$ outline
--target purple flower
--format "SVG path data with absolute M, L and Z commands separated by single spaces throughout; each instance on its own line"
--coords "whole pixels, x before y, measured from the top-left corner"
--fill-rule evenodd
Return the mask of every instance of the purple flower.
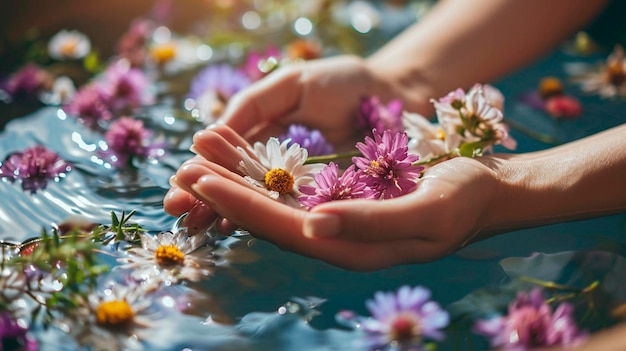
M 7 178 L 12 181 L 21 180 L 23 190 L 27 190 L 33 193 L 40 189 L 45 189 L 49 179 L 57 180 L 65 176 L 73 167 L 62 159 L 59 155 L 54 152 L 49 150 L 42 146 L 36 146 L 27 149 L 22 152 L 16 152 L 8 156 L 0 167 L 0 178 Z
M 355 171 L 355 166 L 351 165 L 340 177 L 338 174 L 338 167 L 336 163 L 331 162 L 313 177 L 318 187 L 307 185 L 303 185 L 299 187 L 299 191 L 304 195 L 299 198 L 300 203 L 308 209 L 310 209 L 320 204 L 332 201 L 352 199 L 371 199 L 375 198 L 376 192 L 367 187 L 365 182 L 361 179 L 365 176 L 362 172 Z
M 449 324 L 449 314 L 441 308 L 439 304 L 430 300 L 431 294 L 429 290 L 421 286 L 414 287 L 402 286 L 396 293 L 390 292 L 377 292 L 372 300 L 366 301 L 366 305 L 373 318 L 362 321 L 362 326 L 367 335 L 366 341 L 370 349 L 378 349 L 395 342 L 402 346 L 401 349 L 421 349 L 425 338 L 436 340 L 443 340 L 445 336 L 442 330 Z
M 2 89 L 6 91 L 6 93 L 14 99 L 21 98 L 35 98 L 42 90 L 46 90 L 52 86 L 53 78 L 51 74 L 37 65 L 32 63 L 26 65 L 9 77 L 2 85 Z
M 111 124 L 109 131 L 105 135 L 108 148 L 100 153 L 116 167 L 122 167 L 132 165 L 132 160 L 136 158 L 140 160 L 152 159 L 156 159 L 164 154 L 164 147 L 161 143 L 153 144 L 147 143 L 152 134 L 150 131 L 144 128 L 143 121 L 134 119 L 130 117 L 122 117 Z
M 424 167 L 412 164 L 419 159 L 419 156 L 412 154 L 408 154 L 408 137 L 406 133 L 402 132 L 393 132 L 386 129 L 381 135 L 375 130 L 373 130 L 374 140 L 367 136 L 364 143 L 357 143 L 356 147 L 362 153 L 364 157 L 353 157 L 351 161 L 368 176 L 364 178 L 366 185 L 376 191 L 378 195 L 384 199 L 393 198 L 404 195 L 414 190 L 417 186 L 416 181 Z
M 332 145 L 326 141 L 324 137 L 319 130 L 310 130 L 306 127 L 302 125 L 291 125 L 288 129 L 286 133 L 280 136 L 279 139 L 281 142 L 287 139 L 290 139 L 289 145 L 295 143 L 300 145 L 300 147 L 307 149 L 308 155 L 311 156 L 318 156 L 330 154 L 334 152 Z
M 66 105 L 64 109 L 66 113 L 76 117 L 88 127 L 93 128 L 99 125 L 99 121 L 106 121 L 112 119 L 112 114 L 107 105 L 106 98 L 98 87 L 93 84 L 85 86 L 79 90 L 69 104 Z
M 571 346 L 583 341 L 587 336 L 585 332 L 581 332 L 577 327 L 573 315 L 573 307 L 567 303 L 561 303 L 554 312 L 545 301 L 541 290 L 537 288 L 532 290 L 529 294 L 519 293 L 516 300 L 509 304 L 508 315 L 485 320 L 478 320 L 475 326 L 475 331 L 491 339 L 491 346 L 508 350 L 520 351 L 538 347 L 557 346 Z
M 210 121 L 219 118 L 224 110 L 227 103 L 234 94 L 251 84 L 250 80 L 245 74 L 228 64 L 219 64 L 217 65 L 209 65 L 198 73 L 191 82 L 190 91 L 187 97 L 194 101 L 203 118 Z
M 362 97 L 357 115 L 357 122 L 358 128 L 368 135 L 373 129 L 382 130 L 390 130 L 394 132 L 399 132 L 404 131 L 402 120 L 403 106 L 401 101 L 397 99 L 390 101 L 388 105 L 385 106 L 378 97 Z
M 29 329 L 21 322 L 14 319 L 6 312 L 0 312 L 0 351 L 4 350 L 29 351 L 35 351 L 39 348 L 37 342 L 28 333 Z
M 150 86 L 150 79 L 139 69 L 130 67 L 130 61 L 124 60 L 119 60 L 108 66 L 103 75 L 102 79 L 96 83 L 106 97 L 109 107 L 114 110 L 130 108 L 136 108 L 145 105 L 150 104 L 154 102 L 154 95 L 151 91 Z

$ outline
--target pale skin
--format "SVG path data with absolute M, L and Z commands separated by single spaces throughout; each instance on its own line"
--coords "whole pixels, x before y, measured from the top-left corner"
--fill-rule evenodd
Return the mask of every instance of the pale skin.
M 364 138 L 354 128 L 354 113 L 361 95 L 375 95 L 386 101 L 392 98 L 401 98 L 407 110 L 427 114 L 433 111 L 428 99 L 439 97 L 456 88 L 492 80 L 528 63 L 593 18 L 606 2 L 581 0 L 525 1 L 482 0 L 480 6 L 466 0 L 447 0 L 440 3 L 427 18 L 407 30 L 375 54 L 365 59 L 349 56 L 322 59 L 280 69 L 234 97 L 220 122 L 195 135 L 193 149 L 197 155 L 183 164 L 171 181 L 172 186 L 164 201 L 165 210 L 176 217 L 188 211 L 187 224 L 197 230 L 215 222 L 218 229 L 226 235 L 238 226 L 285 249 L 349 269 L 363 271 L 381 269 L 395 265 L 430 261 L 447 255 L 472 242 L 511 230 L 617 213 L 626 211 L 626 124 L 578 141 L 547 150 L 524 154 L 502 154 L 449 160 L 429 169 L 420 180 L 416 191 L 403 197 L 383 201 L 361 200 L 338 201 L 321 205 L 309 211 L 291 208 L 273 200 L 244 181 L 236 168 L 241 157 L 236 147 L 282 133 L 293 122 L 319 129 L 339 150 L 346 150 Z

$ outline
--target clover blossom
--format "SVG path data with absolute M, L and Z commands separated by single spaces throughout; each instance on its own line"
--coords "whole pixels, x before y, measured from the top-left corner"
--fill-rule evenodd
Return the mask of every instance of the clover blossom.
M 294 143 L 307 150 L 309 156 L 321 156 L 330 154 L 334 152 L 333 147 L 330 143 L 329 144 L 319 130 L 309 130 L 306 126 L 295 124 L 289 126 L 287 132 L 278 137 L 281 142 L 289 139 L 288 145 L 294 144 Z
M 374 139 L 366 136 L 364 144 L 360 142 L 355 145 L 364 157 L 353 157 L 351 161 L 367 176 L 362 179 L 367 186 L 376 191 L 378 198 L 388 199 L 398 197 L 412 192 L 417 186 L 416 181 L 424 167 L 412 164 L 419 159 L 418 155 L 408 153 L 408 137 L 406 133 L 394 132 L 386 130 L 381 134 L 373 130 Z
M 85 57 L 91 50 L 91 43 L 88 37 L 80 31 L 63 29 L 54 35 L 48 42 L 48 53 L 50 57 L 57 60 L 72 59 L 80 59 Z
M 37 97 L 40 92 L 48 90 L 53 85 L 53 76 L 49 72 L 35 64 L 29 63 L 24 66 L 14 73 L 10 75 L 7 79 L 2 82 L 2 88 L 10 98 L 15 99 L 25 98 L 26 99 L 31 99 Z
M 572 306 L 567 303 L 561 303 L 554 311 L 544 300 L 541 289 L 536 288 L 527 294 L 519 292 L 516 299 L 509 306 L 507 315 L 486 320 L 477 321 L 474 328 L 476 332 L 489 338 L 492 347 L 518 351 L 533 349 L 537 347 L 558 346 L 572 346 L 584 341 L 587 335 L 579 330 L 574 319 Z
M 0 350 L 31 351 L 35 351 L 39 349 L 38 344 L 29 334 L 29 329 L 26 323 L 23 319 L 16 319 L 4 310 L 0 314 Z
M 449 314 L 436 302 L 431 300 L 431 293 L 427 288 L 420 286 L 413 287 L 403 286 L 395 292 L 377 292 L 372 300 L 366 300 L 366 306 L 373 318 L 359 320 L 365 334 L 365 344 L 371 350 L 384 350 L 391 347 L 395 350 L 422 350 L 426 340 L 442 341 L 445 337 L 443 330 L 449 323 Z
M 98 127 L 101 121 L 107 121 L 113 118 L 113 115 L 107 104 L 107 98 L 95 84 L 89 84 L 79 89 L 69 103 L 64 108 L 64 110 L 68 115 L 73 116 L 81 121 L 86 127 L 93 128 Z
M 403 106 L 401 101 L 398 98 L 391 101 L 386 105 L 383 104 L 378 97 L 363 97 L 360 102 L 359 108 L 357 112 L 357 125 L 359 129 L 368 134 L 372 129 L 383 130 L 390 130 L 394 132 L 400 132 L 404 130 L 402 123 Z
M 49 150 L 43 146 L 36 146 L 25 149 L 23 152 L 16 152 L 9 155 L 0 167 L 0 178 L 6 178 L 12 181 L 16 180 L 21 181 L 23 190 L 34 193 L 38 190 L 45 189 L 49 180 L 53 180 L 57 181 L 65 176 L 73 167 L 54 152 Z
M 325 202 L 353 199 L 372 199 L 376 197 L 376 192 L 369 188 L 363 180 L 364 174 L 355 170 L 355 166 L 352 165 L 339 176 L 338 166 L 332 161 L 318 173 L 314 175 L 314 179 L 317 187 L 309 185 L 302 185 L 299 189 L 303 195 L 298 199 L 305 208 L 310 209 Z
M 288 140 L 281 142 L 273 136 L 264 144 L 257 141 L 252 148 L 248 148 L 248 152 L 239 146 L 238 149 L 242 155 L 238 168 L 248 182 L 257 187 L 266 189 L 270 197 L 295 208 L 300 208 L 302 204 L 297 200 L 301 194 L 298 190 L 300 186 L 310 184 L 313 180 L 313 176 L 323 168 L 324 164 L 304 164 L 308 156 L 308 151 L 297 144 L 290 145 Z
M 105 134 L 106 148 L 99 153 L 116 167 L 132 166 L 132 162 L 135 158 L 141 161 L 150 160 L 155 160 L 163 156 L 165 152 L 163 143 L 149 143 L 152 132 L 144 128 L 143 121 L 135 119 L 131 117 L 122 117 L 112 123 L 109 130 Z
M 202 70 L 192 79 L 188 95 L 188 99 L 193 102 L 195 108 L 197 108 L 201 117 L 209 122 L 214 120 L 221 116 L 228 102 L 233 95 L 242 89 L 250 85 L 250 80 L 244 73 L 234 68 L 228 64 L 218 64 L 216 65 L 209 65 Z
M 144 72 L 137 68 L 133 68 L 127 60 L 118 60 L 108 66 L 100 79 L 95 83 L 99 87 L 106 98 L 107 106 L 113 110 L 119 110 L 131 108 L 135 108 L 150 104 L 154 102 L 154 92 L 150 87 L 152 83 Z

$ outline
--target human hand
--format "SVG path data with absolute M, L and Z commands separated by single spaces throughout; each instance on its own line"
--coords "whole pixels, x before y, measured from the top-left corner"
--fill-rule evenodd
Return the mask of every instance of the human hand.
M 308 212 L 290 207 L 268 197 L 264 189 L 251 187 L 236 170 L 241 156 L 236 146 L 246 148 L 247 142 L 228 127 L 219 126 L 197 134 L 194 138 L 194 149 L 198 155 L 184 164 L 172 179 L 173 186 L 165 200 L 165 210 L 174 215 L 179 215 L 187 211 L 199 200 L 203 203 L 195 213 L 208 224 L 222 216 L 229 221 L 219 221 L 218 229 L 229 233 L 235 226 L 244 229 L 287 250 L 323 260 L 335 265 L 354 270 L 373 270 L 401 264 L 430 261 L 451 253 L 473 240 L 486 221 L 491 203 L 498 193 L 499 181 L 493 169 L 494 163 L 506 162 L 505 158 L 491 157 L 467 158 L 459 157 L 430 168 L 419 181 L 418 189 L 406 196 L 385 200 L 353 200 L 337 201 L 320 205 Z
M 362 139 L 362 134 L 358 131 L 355 116 L 361 98 L 365 96 L 377 96 L 384 102 L 397 98 L 402 100 L 407 110 L 426 113 L 432 109 L 432 105 L 428 100 L 430 96 L 410 95 L 390 81 L 379 67 L 371 67 L 368 61 L 357 57 L 346 55 L 309 61 L 282 67 L 236 95 L 228 102 L 227 108 L 219 123 L 226 124 L 249 141 L 264 141 L 271 136 L 282 135 L 291 124 L 300 124 L 319 130 L 329 142 L 339 150 L 353 146 L 356 141 Z

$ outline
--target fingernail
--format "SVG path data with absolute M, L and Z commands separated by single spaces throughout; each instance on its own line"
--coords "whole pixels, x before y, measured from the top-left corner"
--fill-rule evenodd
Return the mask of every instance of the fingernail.
M 189 235 L 192 236 L 201 232 L 206 232 L 214 223 L 218 217 L 210 208 L 200 201 L 197 201 L 195 205 L 191 208 L 183 222 L 184 225 L 187 226 Z
M 207 126 L 205 129 L 210 130 L 214 129 L 220 126 L 224 125 L 223 121 L 219 120 L 217 120 Z
M 189 149 L 191 152 L 197 155 L 198 153 L 198 151 L 196 149 L 194 144 L 192 144 Z
M 303 232 L 306 237 L 328 237 L 337 236 L 339 233 L 341 224 L 338 216 L 330 214 L 320 213 L 310 213 L 306 215 L 304 222 Z
M 177 182 L 177 178 L 176 175 L 174 175 L 170 177 L 168 182 L 170 186 L 170 187 L 177 188 L 178 186 Z

